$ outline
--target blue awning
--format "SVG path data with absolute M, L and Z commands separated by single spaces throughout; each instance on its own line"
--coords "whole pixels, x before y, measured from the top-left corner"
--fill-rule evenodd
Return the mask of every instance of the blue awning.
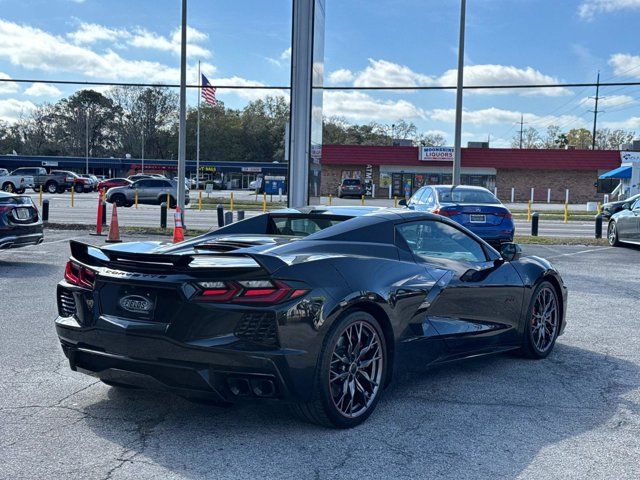
M 622 179 L 630 179 L 632 172 L 632 166 L 622 166 L 607 172 L 599 176 L 599 179 L 615 178 Z

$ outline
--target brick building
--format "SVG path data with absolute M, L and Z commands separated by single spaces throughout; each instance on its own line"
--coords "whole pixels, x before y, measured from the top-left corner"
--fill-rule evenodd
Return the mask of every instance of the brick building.
M 569 190 L 569 202 L 574 203 L 602 200 L 602 195 L 598 194 L 595 184 L 600 174 L 621 165 L 620 152 L 615 151 L 471 148 L 462 148 L 461 179 L 463 184 L 483 186 L 491 190 L 497 189 L 498 197 L 505 201 L 510 201 L 513 187 L 514 200 L 520 202 L 530 200 L 533 187 L 534 201 L 546 202 L 549 194 L 551 202 L 564 202 L 567 189 Z M 322 155 L 322 195 L 336 194 L 338 185 L 343 178 L 360 178 L 368 181 L 373 185 L 371 189 L 376 197 L 403 196 L 426 184 L 451 184 L 452 161 L 421 161 L 418 147 L 342 145 L 324 145 Z

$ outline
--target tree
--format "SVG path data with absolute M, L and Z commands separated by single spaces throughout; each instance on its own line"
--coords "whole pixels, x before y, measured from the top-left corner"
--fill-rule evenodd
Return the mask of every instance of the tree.
M 561 134 L 560 127 L 556 125 L 549 125 L 547 128 L 546 136 L 543 138 L 541 148 L 551 149 L 560 148 L 559 142 L 559 138 Z
M 523 129 L 522 136 L 522 143 L 521 140 L 520 132 L 517 132 L 512 139 L 511 145 L 513 149 L 514 148 L 537 149 L 542 147 L 543 141 L 537 129 L 530 126 Z
M 566 136 L 569 146 L 572 146 L 578 149 L 590 149 L 592 144 L 592 133 L 588 130 L 584 128 L 577 129 L 572 129 L 567 132 Z
M 596 149 L 607 150 L 619 150 L 622 144 L 631 143 L 635 136 L 635 132 L 631 131 L 626 131 L 622 129 L 618 129 L 612 130 L 608 128 L 604 128 L 596 131 Z
M 415 138 L 413 142 L 414 146 L 423 146 L 434 147 L 443 146 L 447 143 L 445 137 L 438 133 L 419 133 Z

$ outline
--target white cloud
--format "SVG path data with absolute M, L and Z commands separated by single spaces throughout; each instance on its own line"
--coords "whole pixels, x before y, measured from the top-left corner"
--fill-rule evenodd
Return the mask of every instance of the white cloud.
M 67 34 L 67 37 L 71 39 L 76 45 L 85 44 L 92 44 L 101 41 L 106 41 L 113 42 L 122 37 L 127 37 L 130 35 L 126 30 L 109 28 L 105 26 L 93 23 L 81 23 L 76 31 Z
M 601 122 L 601 126 L 606 128 L 617 129 L 632 130 L 636 130 L 636 131 L 640 130 L 640 117 L 630 117 L 625 120 L 617 121 L 609 121 Z
M 10 122 L 16 122 L 24 115 L 35 109 L 36 107 L 31 101 L 21 101 L 13 98 L 9 99 L 0 100 L 0 119 Z
M 592 20 L 598 13 L 609 13 L 624 10 L 640 9 L 640 0 L 584 0 L 578 9 L 579 16 L 586 20 Z
M 549 125 L 561 125 L 568 124 L 582 126 L 587 123 L 584 119 L 578 116 L 569 115 L 553 116 L 540 116 L 532 113 L 528 113 L 506 110 L 493 107 L 479 110 L 463 110 L 463 123 L 476 125 L 514 124 L 519 123 L 522 115 L 526 124 L 539 128 L 545 128 Z M 427 112 L 426 113 L 428 119 L 450 123 L 455 122 L 455 109 L 435 109 Z
M 287 60 L 291 58 L 292 50 L 292 49 L 293 48 L 289 47 L 283 51 L 280 56 L 280 59 L 283 60 Z
M 599 97 L 599 107 L 612 107 L 635 103 L 637 102 L 633 97 L 626 95 L 612 95 L 610 96 L 603 96 Z M 580 105 L 591 108 L 595 106 L 595 97 L 583 97 L 579 102 Z
M 329 74 L 328 79 L 329 83 L 336 84 L 352 82 L 355 77 L 352 71 L 347 69 L 339 69 L 334 71 Z
M 129 45 L 139 48 L 153 49 L 163 51 L 167 51 L 179 55 L 181 50 L 181 29 L 176 29 L 169 37 L 141 28 L 135 31 L 128 40 Z M 192 27 L 187 27 L 187 55 L 190 57 L 211 58 L 211 52 L 198 44 L 206 40 L 208 35 Z
M 35 83 L 25 90 L 24 94 L 29 96 L 40 97 L 44 96 L 49 97 L 59 97 L 62 92 L 56 87 L 54 85 L 42 83 Z
M 560 83 L 557 78 L 542 73 L 531 67 L 520 68 L 512 66 L 489 64 L 473 65 L 464 67 L 464 86 L 489 85 L 540 84 L 549 84 Z M 538 94 L 548 96 L 557 96 L 571 94 L 571 91 L 564 88 L 544 88 L 539 89 L 513 90 L 515 89 L 468 90 L 464 93 L 485 94 L 508 94 L 517 91 L 523 95 Z M 457 82 L 457 69 L 450 69 L 438 78 L 437 83 L 443 86 L 454 86 Z
M 400 118 L 407 120 L 424 117 L 424 111 L 406 100 L 382 100 L 376 99 L 366 93 L 355 91 L 350 92 L 332 91 L 325 91 L 323 97 L 324 114 L 328 116 L 335 116 L 354 121 L 362 121 L 367 122 L 377 120 L 392 120 Z
M 340 69 L 331 73 L 328 78 L 329 82 L 335 84 L 352 82 L 353 86 L 366 87 L 392 87 L 403 86 L 407 87 L 426 86 L 455 86 L 457 82 L 457 69 L 449 69 L 439 76 L 428 75 L 416 72 L 407 66 L 384 60 L 377 60 L 369 59 L 369 65 L 364 69 L 355 73 L 346 69 Z M 471 86 L 486 85 L 493 85 L 534 84 L 538 85 L 560 83 L 557 78 L 543 73 L 531 67 L 520 68 L 513 66 L 490 64 L 466 66 L 464 71 L 465 85 Z M 481 94 L 490 95 L 516 93 L 523 95 L 533 95 L 556 96 L 573 94 L 566 88 L 532 88 L 530 89 L 508 89 L 466 90 L 466 94 Z
M 267 96 L 283 96 L 288 98 L 289 95 L 287 91 L 278 89 L 228 89 L 220 88 L 216 91 L 217 96 L 224 95 L 233 94 L 247 101 L 251 101 L 264 98 Z M 245 79 L 237 76 L 222 78 L 212 78 L 208 80 L 214 85 L 228 85 L 251 86 L 266 86 L 262 82 Z
M 8 60 L 11 64 L 30 70 L 38 70 L 46 72 L 61 72 L 79 74 L 92 78 L 98 78 L 102 80 L 141 80 L 151 83 L 177 83 L 179 79 L 179 68 L 148 60 L 130 60 L 109 49 L 102 53 L 98 53 L 86 47 L 76 45 L 61 37 L 50 34 L 40 29 L 3 20 L 0 20 L 0 59 Z M 195 70 L 195 66 L 191 65 L 191 71 Z M 195 74 L 191 73 L 190 77 L 195 78 Z
M 353 82 L 353 86 L 364 87 L 409 86 L 418 86 L 431 85 L 435 82 L 432 77 L 415 72 L 406 66 L 384 60 L 375 60 L 370 58 L 368 67 L 361 71 L 356 73 Z
M 608 63 L 613 67 L 615 76 L 623 76 L 635 78 L 640 78 L 640 56 L 618 53 L 611 56 Z
M 9 93 L 13 93 L 18 92 L 20 88 L 18 83 L 14 82 L 10 82 L 0 81 L 0 94 Z M 0 72 L 0 79 L 9 79 L 11 78 L 7 73 Z

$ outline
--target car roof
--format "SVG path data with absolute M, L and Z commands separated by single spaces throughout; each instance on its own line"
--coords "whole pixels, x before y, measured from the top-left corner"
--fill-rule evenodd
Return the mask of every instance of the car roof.
M 0 199 L 7 198 L 11 198 L 19 196 L 14 194 L 2 191 L 0 191 Z
M 485 191 L 489 191 L 487 188 L 478 186 L 466 185 L 428 185 L 428 186 L 436 188 L 447 189 L 453 189 L 462 188 L 470 190 Z

